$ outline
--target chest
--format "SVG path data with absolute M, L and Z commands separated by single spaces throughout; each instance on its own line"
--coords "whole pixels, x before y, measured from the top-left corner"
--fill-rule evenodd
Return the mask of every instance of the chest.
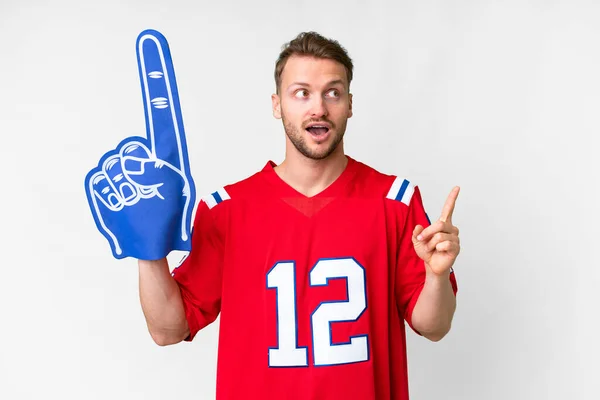
M 292 265 L 295 284 L 301 288 L 311 284 L 311 276 L 320 272 L 324 280 L 358 271 L 355 264 L 373 281 L 385 280 L 390 262 L 390 245 L 395 239 L 389 235 L 391 228 L 382 201 L 357 198 L 338 198 L 295 204 L 279 199 L 261 204 L 248 202 L 232 212 L 227 232 L 224 278 L 231 285 L 242 285 L 246 290 L 251 287 L 264 288 L 267 283 L 268 275 L 285 263 Z

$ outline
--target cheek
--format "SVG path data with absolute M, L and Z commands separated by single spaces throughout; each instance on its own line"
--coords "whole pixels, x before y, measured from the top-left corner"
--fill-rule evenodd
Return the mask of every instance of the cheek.
M 289 103 L 286 107 L 282 105 L 281 112 L 283 118 L 287 121 L 294 124 L 301 124 L 306 117 L 307 112 L 302 107 L 294 106 L 290 106 Z
M 348 103 L 344 103 L 344 104 L 339 103 L 334 105 L 330 108 L 330 114 L 333 119 L 340 120 L 346 119 L 350 117 L 352 113 Z

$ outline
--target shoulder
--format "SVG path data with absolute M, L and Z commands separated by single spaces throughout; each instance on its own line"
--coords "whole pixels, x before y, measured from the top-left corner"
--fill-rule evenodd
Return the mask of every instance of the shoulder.
M 407 206 L 409 206 L 416 192 L 420 191 L 419 190 L 418 186 L 413 182 L 407 178 L 400 176 L 395 176 L 386 195 L 387 199 L 395 201 L 402 203 Z
M 226 208 L 225 206 L 220 206 L 222 205 L 237 201 L 242 198 L 246 197 L 260 190 L 260 187 L 263 183 L 261 177 L 261 171 L 258 171 L 247 177 L 236 182 L 226 184 L 220 187 L 215 187 L 205 192 L 201 197 L 201 201 L 205 203 L 209 209 Z
M 383 172 L 361 162 L 356 161 L 359 165 L 359 180 L 364 191 L 383 199 L 409 206 L 414 195 L 419 192 L 419 188 L 416 182 L 409 177 L 399 171 L 395 173 Z
M 255 191 L 261 180 L 259 171 L 239 181 L 218 187 L 218 186 L 204 191 L 200 196 L 194 220 L 194 226 L 204 230 L 206 232 L 210 231 L 222 237 L 226 235 L 226 230 L 227 222 L 231 213 L 231 205 Z M 206 234 L 207 238 L 210 235 Z

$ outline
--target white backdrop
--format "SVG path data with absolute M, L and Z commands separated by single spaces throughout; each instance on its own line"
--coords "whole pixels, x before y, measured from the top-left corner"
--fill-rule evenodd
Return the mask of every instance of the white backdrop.
M 453 184 L 462 186 L 454 219 L 461 230 L 462 252 L 455 267 L 459 284 L 458 308 L 452 332 L 443 341 L 433 344 L 409 332 L 409 371 L 412 399 L 600 399 L 598 325 L 600 266 L 597 256 L 600 102 L 600 3 L 592 0 L 436 1 L 140 1 L 106 0 L 101 2 L 0 0 L 0 148 L 2 252 L 0 287 L 0 399 L 115 399 L 214 398 L 218 325 L 203 330 L 193 342 L 158 348 L 148 335 L 139 303 L 136 261 L 113 259 L 107 242 L 96 229 L 85 196 L 83 179 L 102 155 L 128 136 L 146 134 L 134 41 L 144 28 L 158 29 L 169 39 L 177 77 L 193 175 L 200 195 L 250 175 L 270 160 L 283 160 L 284 131 L 270 111 L 274 63 L 282 44 L 306 29 L 340 40 L 355 61 L 354 116 L 349 122 L 345 147 L 350 155 L 387 173 L 406 176 L 420 185 L 429 214 L 437 217 Z

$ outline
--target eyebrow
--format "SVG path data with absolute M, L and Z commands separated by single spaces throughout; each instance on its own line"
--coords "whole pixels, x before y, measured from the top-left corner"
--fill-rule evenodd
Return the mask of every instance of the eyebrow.
M 339 79 L 328 82 L 326 85 L 328 86 L 332 86 L 337 84 L 341 84 L 343 87 L 345 83 L 343 80 Z M 303 82 L 292 82 L 288 87 L 288 89 L 293 86 L 295 85 L 308 87 L 312 86 L 310 84 Z

